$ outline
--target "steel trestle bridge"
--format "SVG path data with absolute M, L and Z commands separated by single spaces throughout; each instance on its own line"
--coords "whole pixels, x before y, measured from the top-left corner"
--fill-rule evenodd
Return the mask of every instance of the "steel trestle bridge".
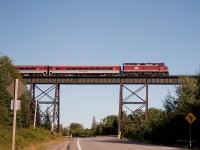
M 177 85 L 181 83 L 181 77 L 186 77 L 182 75 L 172 75 L 170 76 L 142 76 L 127 77 L 123 76 L 110 76 L 112 77 L 104 76 L 96 76 L 72 77 L 64 76 L 66 77 L 60 76 L 25 76 L 23 77 L 26 83 L 26 84 L 30 84 L 31 100 L 35 102 L 37 101 L 39 105 L 46 104 L 51 105 L 44 111 L 40 110 L 42 121 L 44 121 L 45 115 L 47 113 L 50 115 L 52 123 L 52 132 L 54 129 L 54 124 L 58 125 L 56 130 L 59 130 L 60 124 L 60 84 L 87 85 L 120 85 L 119 94 L 119 113 L 118 120 L 119 118 L 118 131 L 118 135 L 120 139 L 122 127 L 123 129 L 124 124 L 131 123 L 137 123 L 135 122 L 125 121 L 123 117 L 123 108 L 128 109 L 132 115 L 143 109 L 146 117 L 148 113 L 148 85 Z M 127 84 L 137 84 L 142 86 L 135 91 L 130 90 L 129 88 L 125 86 Z M 139 95 L 139 92 L 145 88 L 146 93 L 146 97 L 142 99 Z M 38 85 L 50 85 L 50 87 L 43 91 Z M 123 93 L 124 89 L 131 93 L 130 95 L 124 98 Z M 139 106 L 134 110 L 133 110 L 127 106 L 136 105 Z M 44 101 L 42 100 L 44 96 L 48 97 L 49 101 Z M 130 100 L 133 96 L 137 97 L 137 101 Z M 188 77 L 199 78 L 199 76 L 189 75 Z M 54 91 L 54 95 L 53 97 L 48 93 Z M 36 95 L 36 89 L 40 91 L 40 94 Z

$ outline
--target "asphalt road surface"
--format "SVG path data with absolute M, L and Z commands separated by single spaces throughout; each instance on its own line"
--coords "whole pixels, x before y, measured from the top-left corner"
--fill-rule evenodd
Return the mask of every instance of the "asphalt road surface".
M 78 138 L 73 140 L 68 144 L 67 149 L 68 150 L 184 150 L 180 148 L 161 146 L 159 146 L 147 144 L 143 144 L 129 141 L 125 140 L 118 140 L 117 138 L 105 137 L 98 137 L 94 138 Z

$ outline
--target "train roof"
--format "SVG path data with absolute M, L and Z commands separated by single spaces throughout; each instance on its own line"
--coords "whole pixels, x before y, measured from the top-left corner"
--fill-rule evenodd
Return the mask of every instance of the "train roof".
M 49 65 L 13 65 L 16 67 L 47 67 Z
M 102 66 L 109 67 L 120 67 L 120 65 L 48 65 L 51 67 L 104 67 Z
M 165 65 L 165 63 L 161 63 L 163 62 L 159 63 L 123 63 L 123 65 Z

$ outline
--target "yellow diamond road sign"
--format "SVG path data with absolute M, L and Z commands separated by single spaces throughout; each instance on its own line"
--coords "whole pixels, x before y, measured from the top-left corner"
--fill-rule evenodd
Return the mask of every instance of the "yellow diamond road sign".
M 184 118 L 191 124 L 196 120 L 196 118 L 191 112 Z

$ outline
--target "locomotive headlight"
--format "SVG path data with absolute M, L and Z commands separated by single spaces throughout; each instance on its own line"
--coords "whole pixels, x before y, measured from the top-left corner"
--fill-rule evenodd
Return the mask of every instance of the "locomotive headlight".
M 138 70 L 140 68 L 138 67 L 134 67 L 135 70 Z

